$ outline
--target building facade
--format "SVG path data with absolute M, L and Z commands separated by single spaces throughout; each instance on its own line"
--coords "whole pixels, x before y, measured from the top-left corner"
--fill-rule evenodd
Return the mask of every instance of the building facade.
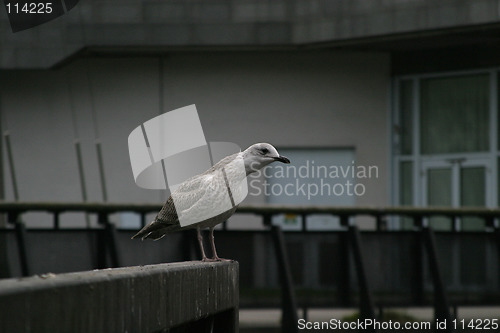
M 331 168 L 326 174 L 307 175 L 305 184 L 317 184 L 306 193 L 294 191 L 295 196 L 272 190 L 298 176 L 272 177 L 269 184 L 261 178 L 246 203 L 332 204 L 337 205 L 496 206 L 499 200 L 498 163 L 498 88 L 500 13 L 497 1 L 392 1 L 388 0 L 368 1 L 263 1 L 128 1 L 83 1 L 59 19 L 13 34 L 5 17 L 1 22 L 0 79 L 0 106 L 3 141 L 3 196 L 4 200 L 59 201 L 162 202 L 168 193 L 141 189 L 134 184 L 128 154 L 127 137 L 135 127 L 154 116 L 187 105 L 196 103 L 207 141 L 231 141 L 244 148 L 255 142 L 269 142 L 299 160 L 295 167 L 329 166 L 377 168 L 370 176 L 357 172 L 336 177 Z M 310 223 L 319 228 L 335 228 L 337 222 L 320 217 Z M 478 220 L 454 221 L 460 229 L 478 229 Z M 85 224 L 85 216 L 63 216 L 62 223 Z M 294 217 L 282 217 L 280 221 L 292 229 L 303 222 Z M 255 225 L 252 218 L 234 217 L 234 226 Z M 349 182 L 364 186 L 350 196 L 348 187 L 332 187 Z M 115 221 L 134 227 L 134 216 L 117 216 Z M 391 228 L 411 227 L 404 221 L 388 221 Z M 451 227 L 449 221 L 434 221 L 444 229 Z M 32 223 L 41 224 L 45 217 L 37 214 Z M 373 221 L 363 221 L 365 227 L 373 227 Z M 322 178 L 327 178 L 330 187 L 324 185 Z

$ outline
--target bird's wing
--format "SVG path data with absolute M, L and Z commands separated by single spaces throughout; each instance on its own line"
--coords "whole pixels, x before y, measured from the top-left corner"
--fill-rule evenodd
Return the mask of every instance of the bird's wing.
M 157 215 L 155 220 L 140 230 L 133 238 L 149 238 L 158 239 L 162 237 L 166 232 L 179 230 L 181 228 L 179 224 L 179 214 L 182 218 L 187 216 L 190 220 L 198 222 L 204 221 L 224 212 L 225 209 L 234 209 L 231 205 L 226 184 L 222 170 L 225 166 L 235 159 L 238 154 L 234 154 L 223 159 L 211 168 L 203 173 L 193 177 L 181 183 L 167 200 Z
M 144 227 L 131 238 L 147 238 L 160 239 L 168 230 L 175 231 L 180 228 L 178 215 L 177 213 L 179 208 L 184 205 L 189 205 L 195 203 L 203 194 L 206 187 L 202 186 L 203 182 L 203 177 L 200 175 L 192 178 L 186 181 L 179 186 L 174 193 L 174 196 L 170 195 L 165 203 L 153 221 Z
M 227 197 L 227 188 L 220 188 L 225 185 L 222 171 L 219 170 L 212 173 L 199 175 L 192 178 L 182 183 L 168 199 L 154 220 L 131 238 L 147 238 L 160 239 L 165 233 L 180 230 L 179 215 L 182 221 L 188 221 L 192 224 L 204 221 L 213 217 L 221 210 L 218 206 L 222 200 L 225 193 Z M 229 202 L 228 207 L 231 207 Z
M 226 184 L 222 170 L 215 170 L 211 173 L 201 175 L 197 180 L 195 186 L 191 183 L 179 190 L 175 191 L 172 196 L 177 212 L 184 221 L 189 221 L 189 224 L 200 222 L 232 208 Z
M 171 196 L 167 200 L 158 214 L 156 219 L 168 225 L 178 223 L 178 212 L 182 212 L 196 205 L 197 202 L 206 194 L 207 190 L 212 191 L 211 183 L 214 175 L 205 173 L 193 177 L 181 183 Z

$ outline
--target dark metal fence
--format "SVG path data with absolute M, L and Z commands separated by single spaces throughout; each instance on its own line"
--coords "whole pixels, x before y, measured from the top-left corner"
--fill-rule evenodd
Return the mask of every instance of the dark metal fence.
M 256 214 L 262 218 L 264 229 L 248 231 L 223 230 L 216 235 L 220 253 L 231 253 L 231 258 L 240 260 L 241 278 L 241 306 L 249 307 L 281 306 L 283 311 L 283 329 L 289 333 L 297 330 L 297 307 L 308 308 L 317 306 L 350 307 L 358 305 L 361 318 L 375 318 L 378 309 L 393 306 L 433 306 L 436 319 L 451 319 L 454 315 L 453 308 L 463 305 L 500 305 L 500 233 L 497 220 L 500 210 L 479 208 L 423 208 L 401 207 L 380 208 L 366 207 L 294 207 L 265 205 L 239 207 L 237 214 Z M 126 241 L 133 232 L 117 229 L 109 220 L 109 215 L 119 212 L 133 212 L 139 215 L 144 225 L 146 214 L 158 211 L 160 205 L 108 204 L 0 203 L 0 212 L 5 213 L 12 227 L 2 230 L 11 247 L 16 246 L 22 276 L 35 273 L 30 255 L 35 251 L 30 246 L 30 236 L 34 243 L 36 234 L 54 237 L 54 231 L 59 235 L 83 232 L 88 235 L 89 251 L 94 251 L 91 267 L 100 268 L 139 264 L 153 253 L 161 253 L 157 260 L 190 260 L 194 255 L 193 237 L 187 233 L 169 236 L 167 241 L 142 243 Z M 305 222 L 301 231 L 284 233 L 278 226 L 271 227 L 272 216 L 284 213 L 301 215 L 304 222 L 309 214 L 326 214 L 339 217 L 342 226 L 339 230 L 322 232 L 309 231 Z M 83 212 L 97 215 L 100 228 L 80 230 L 61 229 L 58 216 L 66 212 Z M 53 231 L 26 229 L 21 218 L 22 214 L 35 211 L 45 211 L 53 215 Z M 465 217 L 476 217 L 485 221 L 483 230 L 472 232 L 456 231 L 454 221 Z M 406 231 L 386 231 L 389 218 L 413 219 L 413 229 Z M 374 230 L 361 232 L 351 219 L 361 215 L 374 219 Z M 433 231 L 431 216 L 448 216 L 450 223 L 449 231 Z M 281 301 L 276 302 L 275 290 L 281 293 Z M 162 251 L 151 248 L 162 245 Z M 83 237 L 74 237 L 80 241 Z

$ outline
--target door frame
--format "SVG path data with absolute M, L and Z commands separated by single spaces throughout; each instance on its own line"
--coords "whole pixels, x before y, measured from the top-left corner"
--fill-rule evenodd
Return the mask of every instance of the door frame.
M 484 167 L 485 171 L 485 200 L 484 207 L 490 207 L 493 203 L 493 176 L 493 172 L 490 160 L 488 156 L 479 156 L 476 154 L 453 154 L 456 156 L 434 156 L 431 158 L 422 158 L 420 165 L 420 172 L 419 183 L 421 190 L 420 197 L 421 201 L 424 206 L 429 206 L 428 199 L 428 171 L 431 169 L 451 169 L 451 207 L 463 207 L 460 201 L 461 187 L 460 176 L 463 168 L 474 167 Z M 461 218 L 454 218 L 454 230 L 461 230 Z M 428 225 L 428 218 L 423 222 Z

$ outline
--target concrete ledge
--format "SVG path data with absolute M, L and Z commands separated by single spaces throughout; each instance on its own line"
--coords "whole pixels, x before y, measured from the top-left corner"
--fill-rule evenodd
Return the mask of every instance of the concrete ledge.
M 12 279 L 0 280 L 0 332 L 97 332 L 155 332 L 182 325 L 225 312 L 230 312 L 233 323 L 224 323 L 222 326 L 237 329 L 237 313 L 239 298 L 239 289 L 238 262 L 203 263 L 199 262 L 176 263 L 82 272 L 56 275 L 51 274 L 20 279 Z

